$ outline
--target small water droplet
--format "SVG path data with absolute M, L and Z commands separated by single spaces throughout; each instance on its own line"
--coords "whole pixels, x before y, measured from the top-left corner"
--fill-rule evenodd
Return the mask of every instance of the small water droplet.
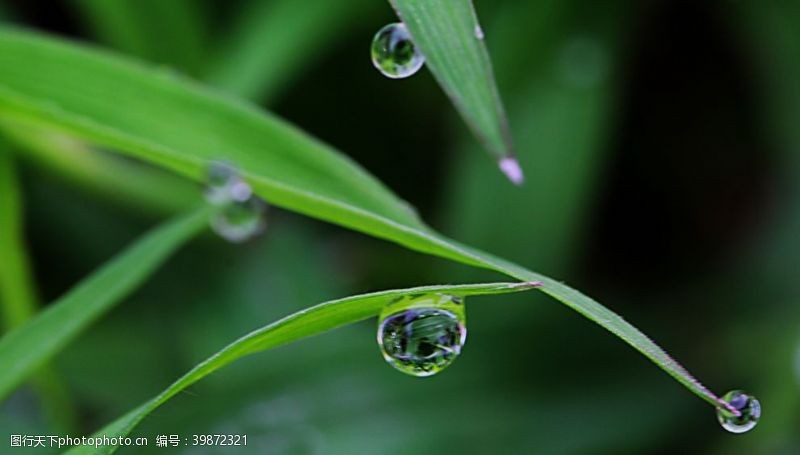
M 394 79 L 405 78 L 414 74 L 421 68 L 425 61 L 424 56 L 418 51 L 404 23 L 392 23 L 379 30 L 374 37 L 371 48 L 371 55 L 373 64 L 384 76 Z
M 725 394 L 722 399 L 732 407 L 740 412 L 739 416 L 735 415 L 728 410 L 721 407 L 717 408 L 717 416 L 718 420 L 724 429 L 732 433 L 743 433 L 749 431 L 755 427 L 761 415 L 761 407 L 759 402 L 755 397 L 740 390 L 734 390 Z
M 228 164 L 223 162 L 214 162 L 209 165 L 207 177 L 205 196 L 208 202 L 215 204 L 225 203 L 229 198 L 229 187 L 231 183 L 238 180 L 238 175 L 234 168 Z
M 386 306 L 380 316 L 377 337 L 383 356 L 388 363 L 401 372 L 418 377 L 431 376 L 441 371 L 452 363 L 459 355 L 466 339 L 465 313 L 462 299 L 451 295 L 433 294 L 427 294 L 420 296 L 403 298 Z
M 498 163 L 500 169 L 512 183 L 518 186 L 524 184 L 524 174 L 518 161 L 514 156 L 502 158 Z
M 211 218 L 210 223 L 212 230 L 225 239 L 231 242 L 240 243 L 248 240 L 263 232 L 266 224 L 263 218 L 268 205 L 254 195 L 251 188 L 241 177 L 235 167 L 227 163 L 219 162 L 213 162 L 209 167 L 207 185 L 205 195 L 209 203 L 220 206 L 219 212 Z
M 266 203 L 255 197 L 251 197 L 244 201 L 232 201 L 215 216 L 211 220 L 211 227 L 216 233 L 225 239 L 233 243 L 241 243 L 251 239 L 263 232 L 266 226 L 264 219 L 264 215 L 266 211 Z
M 475 37 L 480 40 L 483 40 L 485 36 L 482 27 L 478 24 L 476 24 L 475 27 L 474 31 L 475 33 Z

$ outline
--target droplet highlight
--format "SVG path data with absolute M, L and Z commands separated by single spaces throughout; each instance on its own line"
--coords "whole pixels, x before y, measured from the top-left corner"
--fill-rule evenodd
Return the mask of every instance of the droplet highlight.
M 482 28 L 479 24 L 476 24 L 474 30 L 475 37 L 479 40 L 482 40 L 486 37 Z
M 727 409 L 722 407 L 717 407 L 717 418 L 722 427 L 729 432 L 738 434 L 747 432 L 751 430 L 756 426 L 761 415 L 761 407 L 760 403 L 755 397 L 740 390 L 734 390 L 725 394 L 722 399 L 739 412 L 739 417 Z
M 501 158 L 498 164 L 498 166 L 505 176 L 514 184 L 518 186 L 524 184 L 524 173 L 518 161 L 514 156 Z
M 210 223 L 212 230 L 221 237 L 233 243 L 240 243 L 250 240 L 263 232 L 266 227 L 265 214 L 268 207 L 266 203 L 253 194 L 251 187 L 243 180 L 235 167 L 227 163 L 213 162 L 209 168 L 205 196 L 208 202 L 219 207 L 219 211 L 211 218 Z
M 425 59 L 413 42 L 404 23 L 392 23 L 379 30 L 374 37 L 371 48 L 371 56 L 373 64 L 384 76 L 394 79 L 406 78 L 416 73 L 423 66 Z
M 410 296 L 401 298 L 385 307 L 380 316 L 377 337 L 384 359 L 397 370 L 416 377 L 425 377 L 435 375 L 451 364 L 459 356 L 466 339 L 465 312 L 462 299 L 451 295 L 435 294 L 427 294 L 419 296 Z

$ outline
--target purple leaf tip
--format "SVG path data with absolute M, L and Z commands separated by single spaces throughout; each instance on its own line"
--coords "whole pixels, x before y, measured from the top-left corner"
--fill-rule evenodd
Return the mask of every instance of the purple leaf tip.
M 512 157 L 505 157 L 500 160 L 498 164 L 500 169 L 513 184 L 520 186 L 524 181 L 524 175 L 519 163 L 516 158 Z

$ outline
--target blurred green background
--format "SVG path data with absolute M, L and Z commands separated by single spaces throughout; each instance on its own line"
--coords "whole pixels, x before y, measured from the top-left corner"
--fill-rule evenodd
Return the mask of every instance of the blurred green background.
M 181 448 L 182 453 L 481 453 L 800 453 L 800 126 L 800 1 L 475 0 L 527 181 L 520 189 L 506 182 L 472 137 L 428 71 L 401 82 L 381 78 L 368 59 L 373 32 L 395 19 L 387 1 L 377 0 L 71 0 L 0 0 L 1 20 L 83 41 L 175 69 L 238 97 L 249 98 L 348 154 L 419 209 L 425 219 L 449 236 L 559 278 L 598 299 L 649 334 L 715 391 L 742 388 L 758 396 L 765 412 L 757 428 L 744 436 L 727 435 L 718 425 L 712 409 L 613 336 L 559 304 L 535 294 L 476 298 L 468 304 L 469 340 L 460 359 L 439 376 L 422 380 L 401 375 L 385 364 L 374 341 L 374 320 L 243 360 L 192 387 L 149 417 L 133 436 L 165 434 L 248 434 L 248 449 Z M 498 280 L 499 276 L 406 251 L 397 246 L 274 209 L 266 236 L 236 247 L 208 234 L 179 253 L 152 280 L 57 357 L 54 367 L 71 400 L 72 434 L 90 432 L 148 398 L 199 361 L 246 332 L 315 303 L 366 291 L 426 284 Z M 41 302 L 52 301 L 146 229 L 184 205 L 197 188 L 175 178 L 176 191 L 156 201 L 57 163 L 52 153 L 33 153 L 16 143 L 23 193 L 26 236 Z M 0 406 L 1 434 L 53 434 L 71 418 L 44 413 L 35 392 L 25 387 Z M 110 166 L 154 178 L 172 178 L 100 150 L 91 151 Z M 172 450 L 152 447 L 120 450 L 120 454 Z

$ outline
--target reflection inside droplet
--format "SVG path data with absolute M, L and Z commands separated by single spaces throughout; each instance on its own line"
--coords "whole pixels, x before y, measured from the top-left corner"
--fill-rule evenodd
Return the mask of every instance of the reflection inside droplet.
M 371 55 L 373 64 L 381 73 L 387 77 L 395 79 L 408 77 L 416 73 L 426 61 L 413 42 L 404 23 L 393 23 L 384 27 L 374 36 L 371 48 Z
M 235 167 L 229 164 L 220 162 L 210 163 L 208 174 L 205 195 L 208 202 L 219 207 L 218 212 L 211 218 L 210 223 L 212 230 L 223 238 L 231 242 L 240 243 L 248 240 L 263 232 L 266 224 L 264 215 L 268 205 L 254 195 L 250 186 L 241 177 Z
M 451 364 L 459 355 L 466 339 L 465 315 L 462 301 L 458 298 L 450 295 L 431 294 L 419 296 L 405 297 L 387 306 L 381 314 L 377 337 L 383 356 L 388 363 L 400 371 L 413 376 L 424 377 L 436 374 Z
M 740 390 L 734 390 L 725 394 L 722 399 L 739 412 L 739 417 L 723 407 L 717 408 L 717 417 L 719 422 L 724 429 L 732 433 L 743 433 L 749 431 L 755 427 L 761 415 L 761 408 L 760 403 L 755 397 Z

